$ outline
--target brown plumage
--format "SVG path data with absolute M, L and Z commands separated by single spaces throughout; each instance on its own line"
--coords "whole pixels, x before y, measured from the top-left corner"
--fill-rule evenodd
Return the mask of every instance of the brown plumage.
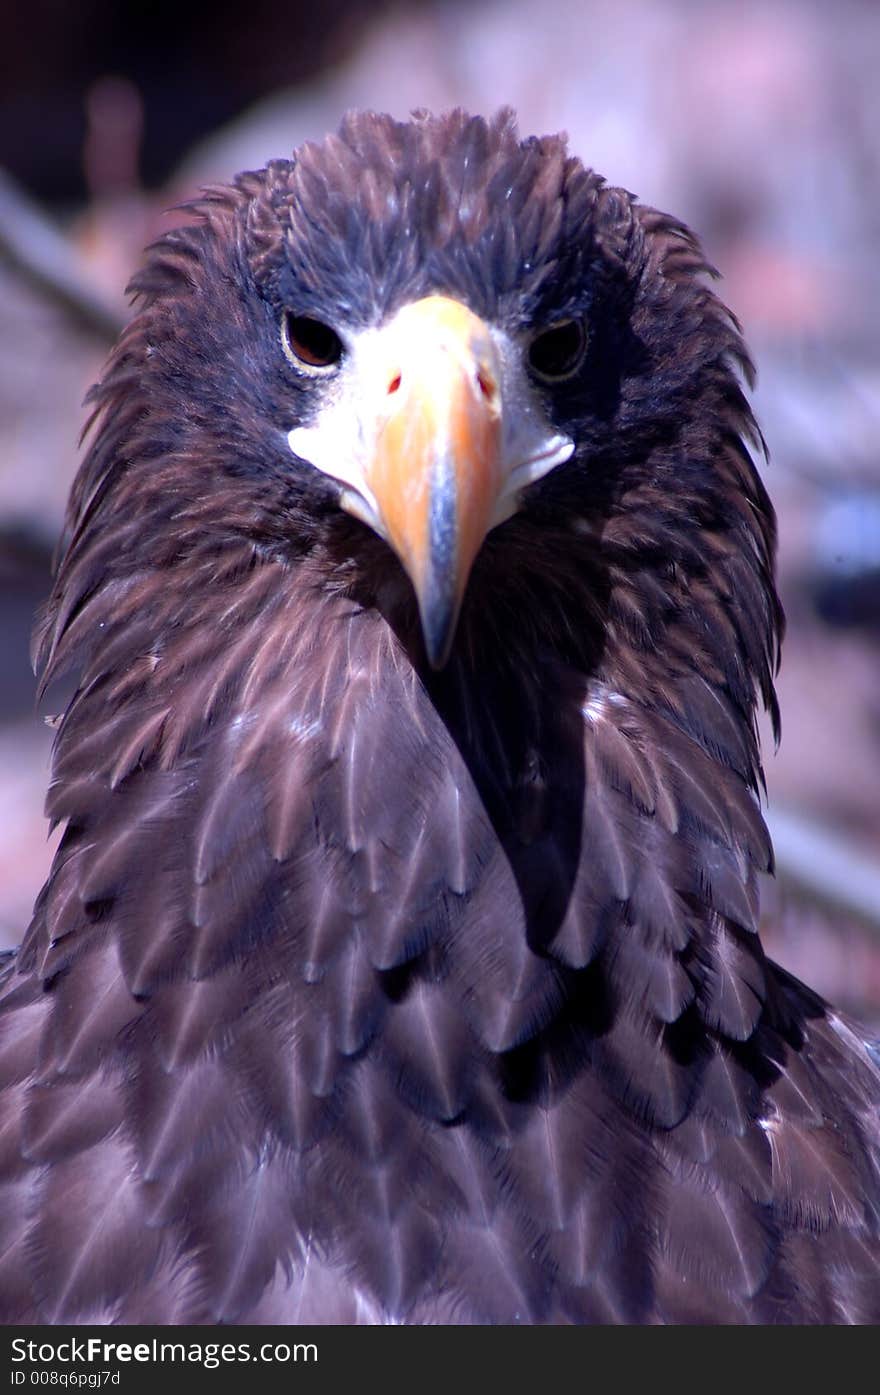
M 853 1026 L 764 957 L 756 932 L 758 875 L 773 859 L 760 811 L 755 701 L 771 705 L 781 619 L 773 584 L 774 515 L 748 450 L 761 442 L 737 378 L 751 369 L 735 322 L 706 285 L 703 255 L 688 229 L 586 171 L 557 137 L 519 142 L 509 113 L 489 123 L 459 114 L 401 124 L 371 114 L 348 117 L 339 135 L 204 195 L 189 225 L 160 239 L 132 284 L 141 304 L 92 396 L 96 411 L 35 653 L 44 684 L 72 670 L 77 686 L 58 729 L 47 809 L 65 834 L 21 949 L 7 963 L 0 1014 L 3 1101 L 0 1311 L 5 1321 L 863 1322 L 880 1320 L 878 1060 Z

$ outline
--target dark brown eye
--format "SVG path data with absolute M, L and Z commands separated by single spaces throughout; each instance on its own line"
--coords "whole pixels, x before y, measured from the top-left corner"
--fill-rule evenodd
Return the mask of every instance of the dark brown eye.
M 329 326 L 311 317 L 285 312 L 282 318 L 281 336 L 284 352 L 297 369 L 313 376 L 325 375 L 333 371 L 343 357 L 344 347 L 339 335 Z
M 549 382 L 563 380 L 573 375 L 582 362 L 586 351 L 587 337 L 585 326 L 581 320 L 570 319 L 561 321 L 536 335 L 529 345 L 528 356 L 530 367 L 539 379 Z

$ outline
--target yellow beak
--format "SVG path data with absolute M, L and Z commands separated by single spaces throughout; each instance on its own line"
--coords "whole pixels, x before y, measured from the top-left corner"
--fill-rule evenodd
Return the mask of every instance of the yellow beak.
M 395 321 L 395 330 L 382 345 L 382 379 L 386 401 L 371 456 L 364 462 L 364 478 L 380 512 L 383 531 L 411 578 L 418 602 L 428 659 L 438 669 L 447 659 L 472 564 L 488 530 L 501 484 L 501 395 L 498 353 L 486 325 L 464 305 L 442 296 L 432 296 L 404 308 Z

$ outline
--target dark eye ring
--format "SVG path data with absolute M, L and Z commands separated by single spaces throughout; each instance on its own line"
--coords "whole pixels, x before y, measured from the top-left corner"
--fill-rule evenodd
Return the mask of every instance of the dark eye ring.
M 314 318 L 285 311 L 282 317 L 281 330 L 281 342 L 286 356 L 298 370 L 312 376 L 325 376 L 334 372 L 344 354 L 344 346 L 338 334 L 329 326 Z
M 528 359 L 531 370 L 539 380 L 549 382 L 561 381 L 573 376 L 582 363 L 587 349 L 587 331 L 582 319 L 565 319 L 539 332 L 531 341 L 528 348 Z

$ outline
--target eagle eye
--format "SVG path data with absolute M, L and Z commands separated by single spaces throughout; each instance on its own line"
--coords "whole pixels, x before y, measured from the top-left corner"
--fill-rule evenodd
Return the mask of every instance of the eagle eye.
M 339 336 L 331 327 L 316 319 L 286 311 L 282 317 L 281 334 L 282 346 L 287 357 L 297 369 L 312 376 L 326 375 L 334 370 L 343 356 L 344 346 Z
M 545 382 L 561 381 L 572 376 L 580 366 L 584 358 L 587 346 L 587 335 L 585 325 L 581 320 L 565 319 L 538 333 L 529 344 L 528 353 L 529 364 L 536 377 Z

